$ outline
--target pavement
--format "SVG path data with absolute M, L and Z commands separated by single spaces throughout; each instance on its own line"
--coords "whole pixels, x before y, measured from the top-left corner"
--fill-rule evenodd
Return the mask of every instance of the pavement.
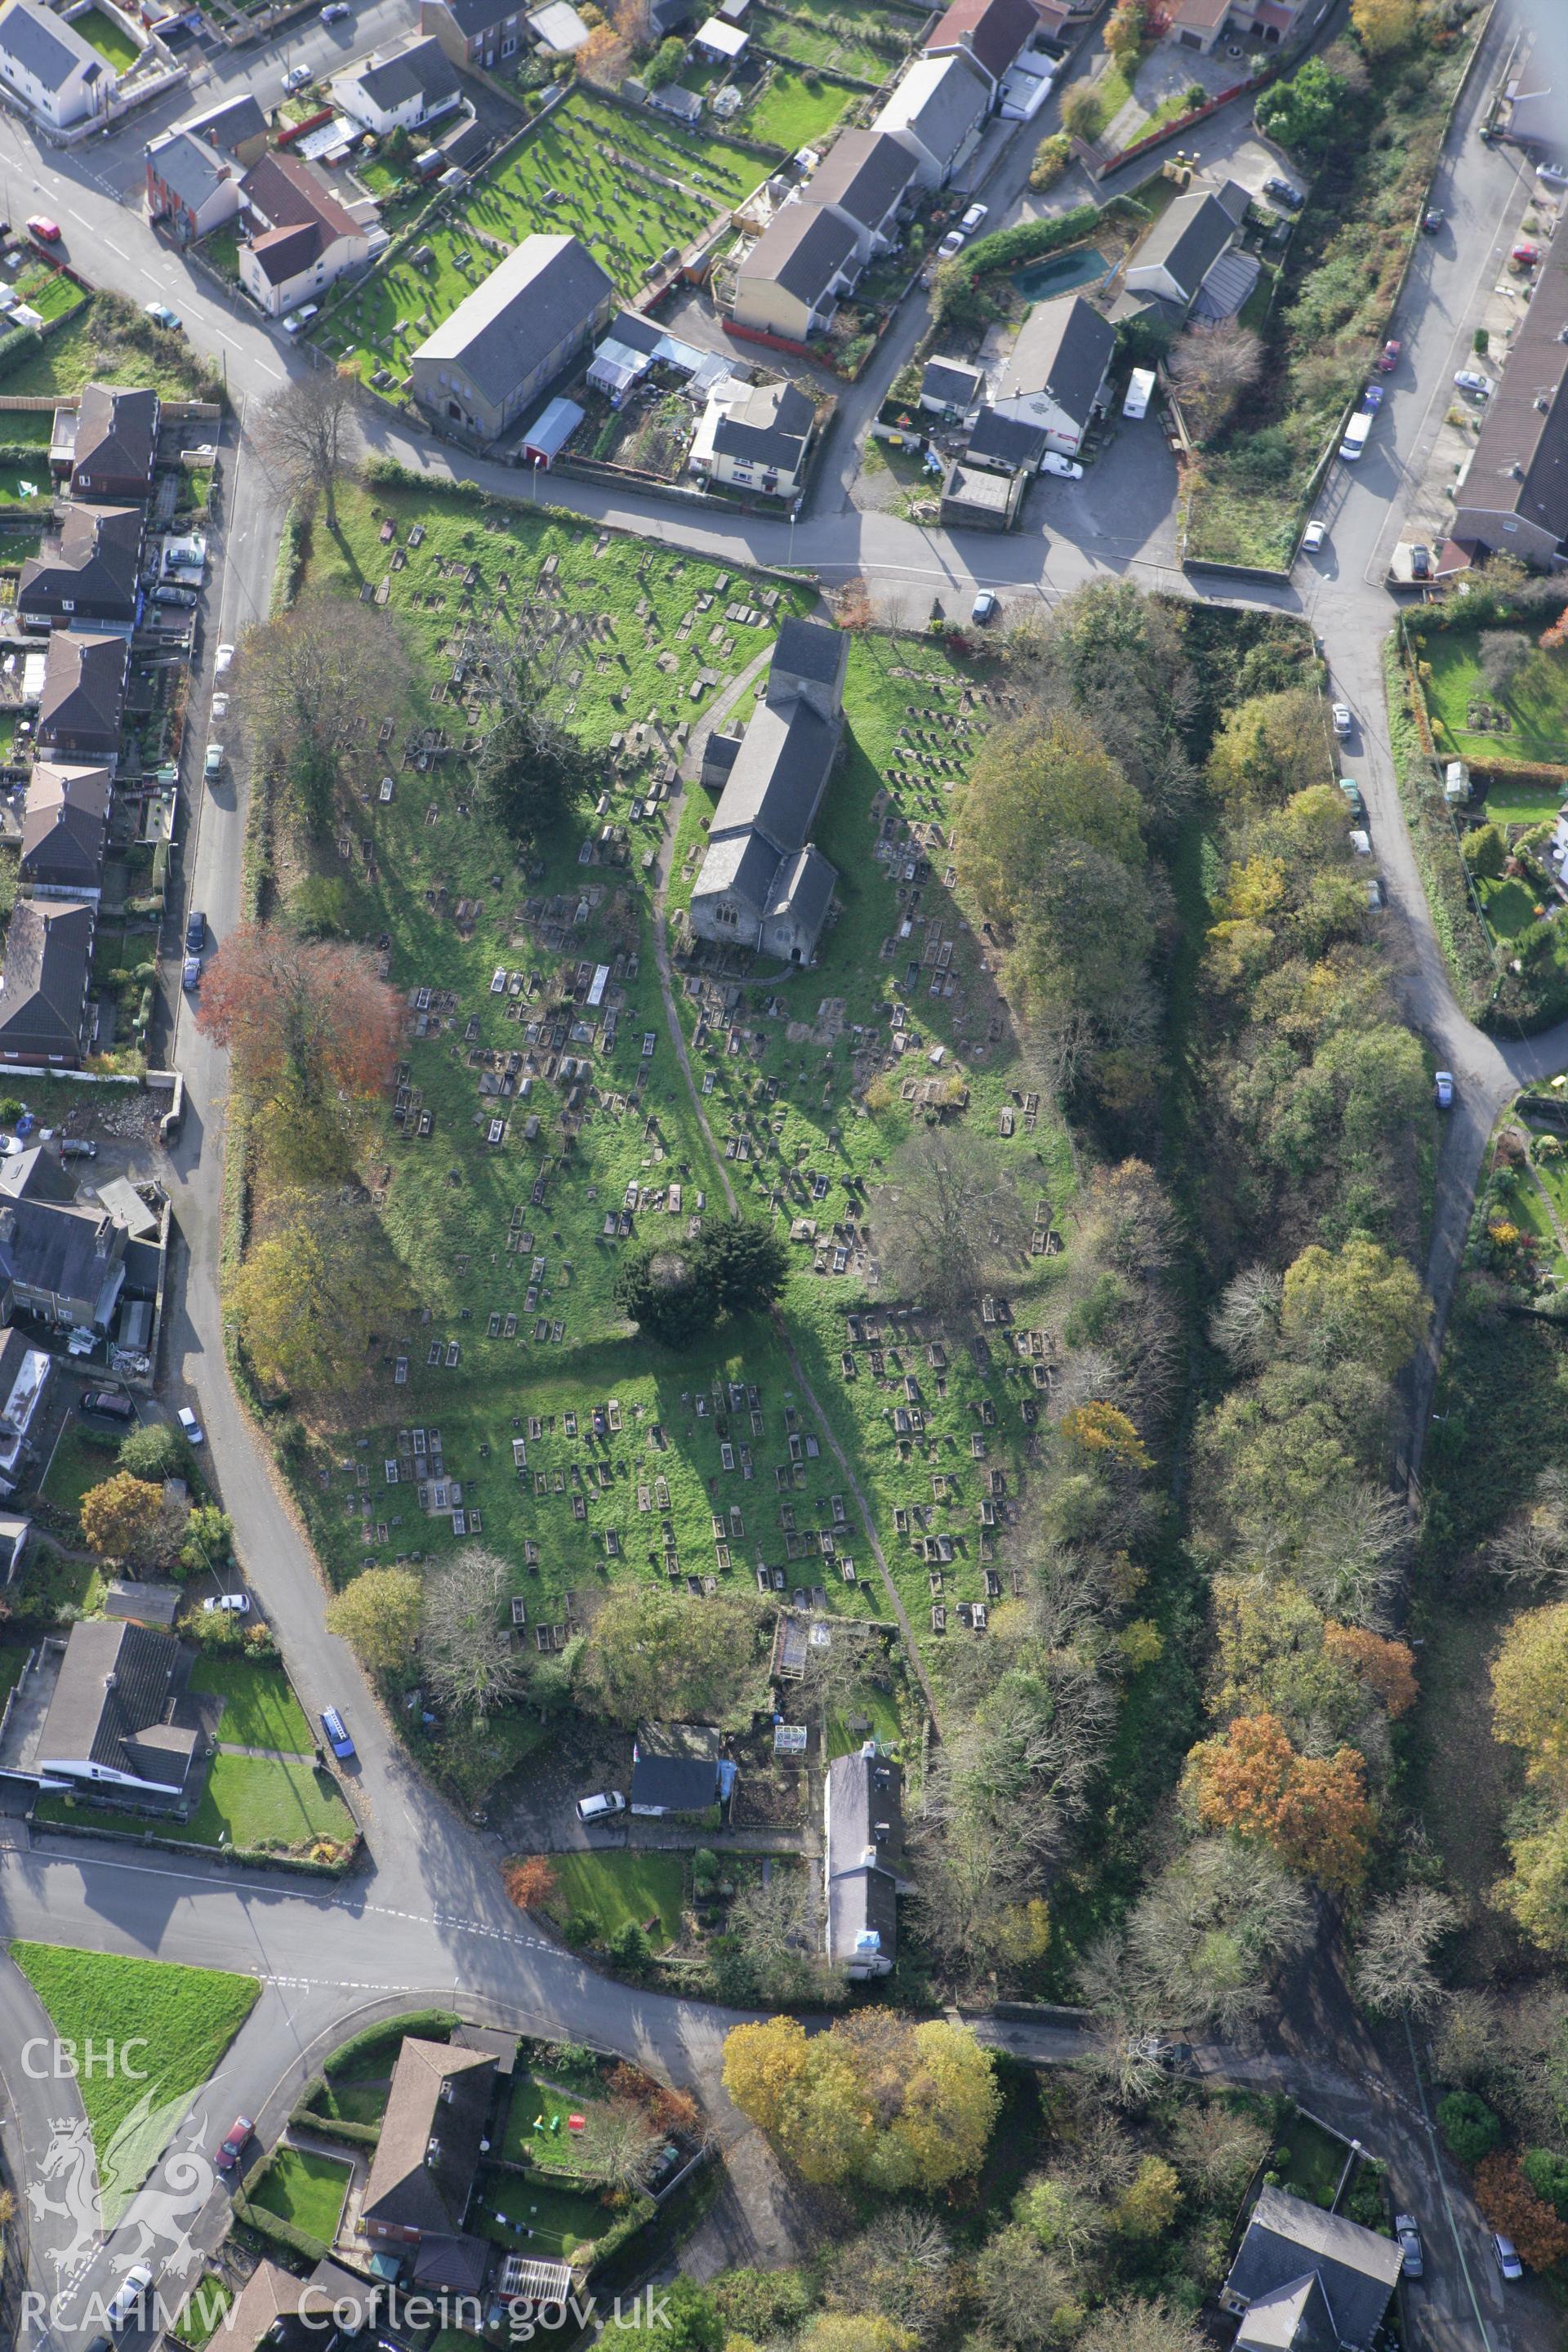
M 369 1869 L 331 1892 L 272 1875 L 0 1828 L 0 1932 L 255 1972 L 264 1992 L 217 2078 L 196 2100 L 150 2186 L 174 2199 L 181 2150 L 211 2143 L 240 2108 L 274 2137 L 309 2067 L 355 2023 L 422 2000 L 456 2001 L 470 2015 L 610 2048 L 697 2092 L 713 2116 L 729 2164 L 724 2239 L 730 2260 L 784 2261 L 812 2232 L 766 2148 L 722 2097 L 720 2050 L 732 2013 L 607 1982 L 532 1928 L 505 1900 L 495 1869 L 499 1848 L 421 1780 L 345 1647 L 326 1633 L 317 1566 L 226 1376 L 218 1260 L 227 1066 L 176 1003 L 167 1013 L 189 1106 L 169 1170 L 178 1230 L 166 1367 L 175 1399 L 198 1407 L 226 1507 L 308 1708 L 340 1706 L 357 1743 L 350 1792 L 367 1829 Z M 797 564 L 830 583 L 863 572 L 886 607 L 938 597 L 955 614 L 988 586 L 1015 612 L 1104 577 L 1304 614 L 1320 634 L 1334 691 L 1357 715 L 1346 771 L 1361 783 L 1384 876 L 1405 1013 L 1460 1082 L 1439 1160 L 1430 1263 L 1435 1332 L 1414 1381 L 1405 1464 L 1414 1477 L 1480 1155 L 1494 1114 L 1522 1078 L 1568 1065 L 1568 1027 L 1526 1043 L 1499 1043 L 1472 1029 L 1455 1006 L 1399 812 L 1382 697 L 1379 647 L 1394 617 L 1382 573 L 1500 255 L 1521 166 L 1471 136 L 1513 30 L 1502 0 L 1438 176 L 1449 231 L 1421 245 L 1394 329 L 1406 348 L 1366 459 L 1331 474 L 1323 509 L 1331 530 L 1324 553 L 1273 589 L 1188 579 L 1177 569 L 1155 433 L 1124 427 L 1094 478 L 1035 493 L 1040 522 L 1015 539 L 970 538 L 858 509 L 849 494 L 863 424 L 922 330 L 921 299 L 908 303 L 864 381 L 846 395 L 829 466 L 799 524 L 724 515 L 709 521 L 600 486 L 556 480 L 550 497 L 570 510 L 722 561 Z M 192 710 L 205 714 L 212 648 L 267 613 L 283 504 L 244 434 L 249 408 L 310 360 L 159 244 L 140 210 L 141 142 L 166 121 L 239 86 L 276 97 L 288 65 L 353 56 L 414 22 L 413 0 L 379 0 L 345 27 L 309 25 L 202 68 L 192 88 L 85 152 L 41 154 L 19 121 L 0 115 L 0 190 L 13 216 L 47 194 L 76 258 L 96 280 L 177 309 L 195 346 L 222 362 L 239 415 L 224 435 L 221 502 Z M 1279 2031 L 1257 2051 L 1205 2053 L 1225 2080 L 1271 2068 L 1329 2119 L 1359 2116 L 1430 2234 L 1428 2278 L 1412 2311 L 1414 2339 L 1440 2352 L 1547 2352 L 1558 2323 L 1531 2287 L 1495 2292 L 1479 2215 L 1436 2152 L 1416 2077 L 1355 2016 L 1325 1945 L 1288 1997 Z M 0 1964 L 0 2063 L 7 2094 L 0 2126 L 14 2179 L 37 2183 L 58 2122 L 77 2113 L 69 2083 L 36 2083 L 16 2060 L 40 2020 L 23 1979 Z M 240 746 L 216 792 L 189 778 L 193 824 L 182 851 L 186 887 L 221 940 L 237 919 L 249 778 Z M 510 469 L 455 457 L 376 410 L 366 415 L 366 442 L 418 470 L 519 495 Z M 87 2292 L 121 2276 L 138 2239 L 122 2230 L 110 2247 L 81 2247 L 64 2266 L 71 2300 L 44 2345 L 79 2345 Z M 34 2280 L 47 2288 L 77 2233 L 62 2212 L 30 2216 Z M 1201 127 L 1205 164 L 1256 142 L 1241 104 Z M 1029 158 L 1023 141 L 1008 150 L 985 193 L 999 221 L 1020 198 Z M 195 2242 L 215 2243 L 224 2218 L 221 2189 L 195 2219 Z M 1019 2053 L 1057 2063 L 1077 2049 L 1047 2040 Z

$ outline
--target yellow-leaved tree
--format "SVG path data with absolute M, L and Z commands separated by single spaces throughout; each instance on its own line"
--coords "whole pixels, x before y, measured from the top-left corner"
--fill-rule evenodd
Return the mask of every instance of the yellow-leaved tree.
M 934 2021 L 916 2025 L 887 2010 L 869 2009 L 840 2021 L 826 2032 L 808 2038 L 797 2020 L 784 2016 L 733 2029 L 725 2042 L 724 2084 L 736 2105 L 764 2130 L 805 2179 L 824 2186 L 857 2179 L 884 2191 L 931 2190 L 979 2168 L 1000 2105 L 991 2055 L 966 2029 Z

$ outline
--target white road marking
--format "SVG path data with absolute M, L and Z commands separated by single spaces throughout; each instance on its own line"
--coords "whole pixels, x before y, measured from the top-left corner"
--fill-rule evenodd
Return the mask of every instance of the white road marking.
M 103 242 L 107 249 L 115 254 L 121 259 L 129 263 L 132 257 L 110 240 L 106 237 Z
M 281 382 L 287 380 L 282 372 L 272 366 L 268 362 L 258 359 L 256 363 L 266 373 Z

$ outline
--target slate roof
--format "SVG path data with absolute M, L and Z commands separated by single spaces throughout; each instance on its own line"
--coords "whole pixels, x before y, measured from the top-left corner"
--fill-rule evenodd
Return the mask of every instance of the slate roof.
M 521 0 L 445 0 L 454 22 L 466 37 L 470 39 L 499 25 L 507 17 L 521 14 Z
M 156 391 L 130 389 L 90 383 L 80 395 L 73 455 L 73 481 L 88 474 L 114 475 L 151 483 L 155 457 L 161 403 Z
M 827 1886 L 827 1950 L 830 1960 L 845 1964 L 855 1955 L 860 1936 L 868 1931 L 878 1935 L 879 1954 L 892 1961 L 897 1952 L 897 1891 L 891 1879 L 879 1871 L 862 1871 L 831 1880 Z
M 1187 299 L 1194 295 L 1208 271 L 1234 237 L 1238 225 L 1231 208 L 1208 191 L 1191 190 L 1174 199 L 1131 257 L 1128 268 L 1133 274 L 1162 266 Z
M 24 561 L 17 597 L 18 612 L 58 615 L 66 603 L 117 608 L 127 621 L 134 617 L 143 526 L 142 511 L 134 507 L 71 503 L 58 538 L 43 546 L 38 554 Z
M 1398 2243 L 1276 2188 L 1265 2187 L 1260 2192 L 1226 2283 L 1226 2295 L 1250 2305 L 1296 2284 L 1308 2273 L 1317 2274 L 1339 2339 L 1345 2347 L 1368 2347 L 1386 2309 L 1402 2266 Z
M 773 281 L 810 307 L 816 308 L 828 294 L 835 278 L 858 252 L 854 230 L 831 211 L 807 201 L 792 201 L 782 205 L 737 270 L 739 278 Z
M 979 398 L 984 388 L 984 376 L 980 369 L 966 363 L 941 358 L 932 358 L 926 362 L 921 374 L 921 392 L 922 397 L 937 399 L 956 409 L 967 409 Z
M 367 98 L 384 110 L 391 111 L 410 99 L 423 95 L 427 108 L 458 93 L 460 85 L 457 70 L 435 37 L 416 34 L 373 63 L 341 79 L 355 80 Z
M 130 1250 L 124 1242 L 121 1221 L 102 1202 L 76 1199 L 68 1175 L 53 1155 L 37 1148 L 0 1161 L 0 1287 L 11 1283 L 90 1305 L 93 1322 L 104 1328 L 123 1286 Z M 157 1279 L 156 1263 L 148 1268 L 150 1294 Z
M 768 919 L 790 918 L 815 934 L 828 911 L 837 877 L 835 867 L 813 845 L 808 844 L 793 857 L 783 861 L 775 877 L 771 902 L 764 911 Z
M 923 57 L 907 72 L 876 119 L 877 126 L 889 132 L 902 127 L 942 165 L 950 162 L 989 105 L 989 89 L 975 68 L 959 53 L 938 58 Z
M 342 236 L 363 234 L 359 225 L 325 182 L 304 160 L 280 150 L 264 156 L 248 170 L 240 184 L 247 206 L 273 230 L 314 225 L 329 242 Z
M 1111 326 L 1080 297 L 1071 296 L 1038 303 L 1026 316 L 1012 352 L 1004 364 L 998 399 L 1047 391 L 1056 405 L 1080 427 L 1086 426 L 1114 349 L 1115 338 Z
M 36 1763 L 41 1768 L 57 1761 L 95 1762 L 119 1770 L 137 1769 L 127 1756 L 127 1745 L 163 1722 L 179 1658 L 179 1644 L 171 1635 L 130 1621 L 86 1620 L 72 1627 L 36 1750 Z M 168 1786 L 182 1787 L 196 1735 L 185 1731 L 173 1743 L 155 1743 L 167 1757 Z
M 20 875 L 25 882 L 93 887 L 100 886 L 108 835 L 110 782 L 107 770 L 100 766 L 79 766 L 38 761 L 28 780 L 23 814 Z
M 783 622 L 775 640 L 769 668 L 769 685 L 790 678 L 798 678 L 840 689 L 847 663 L 847 639 L 843 633 L 826 625 L 791 615 Z
M 257 98 L 247 90 L 188 118 L 179 126 L 231 155 L 240 145 L 267 133 L 267 119 Z
M 781 704 L 758 703 L 710 824 L 710 839 L 753 828 L 766 837 L 778 856 L 801 848 L 808 835 L 838 746 L 839 730 L 802 700 L 793 699 Z
M 198 213 L 207 199 L 233 175 L 230 166 L 206 140 L 182 127 L 176 127 L 147 145 L 147 161 L 162 182 L 194 213 Z
M 117 739 L 122 713 L 128 656 L 127 642 L 121 636 L 58 630 L 50 635 L 47 648 L 45 681 L 39 707 L 39 740 L 47 744 L 55 735 L 85 731 Z
M 1000 82 L 1036 32 L 1040 21 L 1031 0 L 953 0 L 923 45 L 928 55 L 964 45 L 996 82 Z
M 805 192 L 810 200 L 838 206 L 867 229 L 878 229 L 890 208 L 900 199 L 915 174 L 914 160 L 901 143 L 885 132 L 870 128 L 843 131 L 810 178 Z
M 727 405 L 714 425 L 713 442 L 714 452 L 744 462 L 793 471 L 798 467 L 816 419 L 816 409 L 808 395 L 793 383 L 777 382 L 753 387 L 743 404 Z
M 1011 472 L 1037 470 L 1049 443 L 1045 426 L 1003 416 L 988 406 L 982 406 L 971 433 L 965 455 L 976 464 Z
M 496 2064 L 492 2056 L 407 2036 L 402 2043 L 363 2200 L 363 2220 L 441 2237 L 458 2236 L 479 2157 L 479 2142 L 487 2118 Z
M 901 1768 L 890 1759 L 859 1750 L 834 1759 L 827 1776 L 828 1837 L 834 1870 L 839 1871 L 864 1864 L 874 1849 L 877 1866 L 899 1877 L 905 1859 Z
M 719 1791 L 718 1765 L 712 1760 L 696 1757 L 645 1756 L 638 1751 L 634 1759 L 629 1798 L 633 1811 L 647 1806 L 678 1812 L 700 1812 L 718 1801 Z
M 0 47 L 47 89 L 56 94 L 64 89 L 79 68 L 85 68 L 84 79 L 95 83 L 110 71 L 106 61 L 70 24 L 47 7 L 34 5 L 32 0 L 11 0 L 0 12 Z
M 767 908 L 781 854 L 756 833 L 743 830 L 709 844 L 694 886 L 694 900 L 726 894 L 752 908 L 760 919 Z
M 526 236 L 423 342 L 413 354 L 414 361 L 456 365 L 495 406 L 502 406 L 521 377 L 529 375 L 541 360 L 578 331 L 613 290 L 613 282 L 588 249 L 575 236 L 535 234 Z
M 1456 507 L 1513 513 L 1560 540 L 1568 537 L 1568 347 L 1560 339 L 1568 327 L 1568 241 L 1549 243 L 1537 288 L 1518 327 L 1496 392 L 1488 403 L 1468 474 L 1455 492 Z M 1545 398 L 1545 410 L 1536 407 L 1537 398 Z
M 323 2260 L 307 2280 L 289 2273 L 268 2259 L 260 2261 L 224 2317 L 220 2329 L 226 2352 L 317 2352 L 333 2341 L 331 2315 L 337 2305 L 359 2301 L 363 2325 L 375 2312 L 383 2291 L 340 2265 Z
M 85 988 L 94 923 L 92 907 L 72 900 L 29 898 L 16 902 L 8 924 L 0 976 L 0 1048 L 23 1055 L 79 1052 L 83 1039 Z
M 1339 2337 L 1320 2278 L 1314 2271 L 1262 2296 L 1251 2305 L 1236 2338 L 1236 2352 L 1339 2352 Z

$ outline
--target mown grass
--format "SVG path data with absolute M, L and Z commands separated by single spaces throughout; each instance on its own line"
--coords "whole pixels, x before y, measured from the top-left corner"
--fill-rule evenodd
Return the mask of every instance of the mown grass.
M 279 1664 L 209 1653 L 197 1658 L 191 1672 L 190 1687 L 197 1693 L 223 1694 L 224 1706 L 218 1730 L 219 1740 L 235 1745 L 272 1749 L 296 1755 L 309 1755 L 316 1744 L 305 1717 Z
M 40 1489 L 43 1498 L 61 1510 L 75 1516 L 86 1493 L 115 1474 L 120 1435 L 107 1429 L 99 1429 L 73 1415 L 63 1428 Z
M 275 2214 L 329 2246 L 334 2242 L 351 2177 L 348 2163 L 316 2151 L 279 2146 L 247 2194 L 249 2203 Z
M 563 2169 L 589 2181 L 602 2178 L 595 2154 L 595 2127 L 608 2103 L 577 2093 L 568 2093 L 525 2074 L 516 2084 L 509 2105 L 500 2151 L 508 2162 Z M 568 2120 L 574 2115 L 582 2119 L 584 2128 L 574 2133 Z
M 609 2210 L 599 2198 L 530 2179 L 522 2180 L 495 2173 L 482 2176 L 473 2225 L 479 2232 L 509 2251 L 550 2257 L 570 2256 L 574 2248 L 604 2235 L 610 2222 Z
M 192 2095 L 210 2079 L 258 1998 L 259 1987 L 249 1976 L 16 1940 L 9 1950 L 47 2012 L 58 2038 L 84 2051 L 89 2039 L 117 2053 L 114 2073 L 82 2071 L 77 2084 L 89 2122 L 99 2163 L 103 2223 L 111 2228 L 184 2113 Z
M 817 142 L 839 121 L 854 94 L 839 85 L 811 75 L 775 67 L 757 99 L 746 110 L 741 121 L 748 136 L 792 150 Z
M 562 1923 L 574 1916 L 593 1918 L 604 1941 L 629 1923 L 647 1928 L 656 1951 L 675 1939 L 679 1931 L 685 1885 L 685 1864 L 679 1853 L 614 1850 L 564 1853 L 550 1857 L 560 1888 L 551 1914 Z
M 1529 656 L 1504 688 L 1493 690 L 1480 674 L 1479 630 L 1442 630 L 1428 632 L 1421 642 L 1422 659 L 1430 667 L 1431 677 L 1424 681 L 1440 749 L 1490 764 L 1515 761 L 1568 766 L 1568 654 L 1535 648 L 1527 632 L 1516 632 L 1522 645 L 1531 646 Z M 1511 723 L 1507 730 L 1474 730 L 1468 724 L 1469 707 L 1478 700 L 1505 711 Z M 1526 803 L 1554 814 L 1560 795 L 1535 786 L 1524 792 Z
M 301 1852 L 322 1839 L 347 1843 L 354 1835 L 353 1820 L 328 1774 L 292 1756 L 253 1757 L 219 1753 L 211 1760 L 202 1798 L 188 1822 L 157 1820 L 109 1809 L 80 1809 L 64 1795 L 39 1798 L 36 1810 L 39 1821 L 83 1822 L 115 1832 L 140 1836 L 153 1827 L 161 1840 L 240 1851 Z
M 94 5 L 73 20 L 74 28 L 114 67 L 117 72 L 123 74 L 135 63 L 140 52 L 129 35 L 102 10 Z
M 825 26 L 800 22 L 795 17 L 770 8 L 752 10 L 747 27 L 755 44 L 807 66 L 823 67 L 879 85 L 899 68 L 900 58 L 849 33 L 841 34 Z

